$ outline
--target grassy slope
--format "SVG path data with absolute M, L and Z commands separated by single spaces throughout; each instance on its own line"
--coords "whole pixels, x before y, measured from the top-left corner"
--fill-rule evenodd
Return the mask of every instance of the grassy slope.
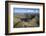
M 34 17 L 30 22 L 24 22 L 23 20 L 23 22 L 19 19 L 23 16 L 14 16 L 14 27 L 26 27 L 37 26 L 37 22 L 36 24 L 37 21 Z

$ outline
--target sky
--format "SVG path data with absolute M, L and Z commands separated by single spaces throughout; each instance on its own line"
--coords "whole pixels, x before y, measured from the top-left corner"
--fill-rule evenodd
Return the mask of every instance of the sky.
M 14 13 L 39 13 L 39 8 L 13 8 Z

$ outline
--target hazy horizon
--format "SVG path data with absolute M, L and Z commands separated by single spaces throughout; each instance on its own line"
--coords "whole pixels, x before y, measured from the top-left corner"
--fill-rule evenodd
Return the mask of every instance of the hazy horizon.
M 37 8 L 13 8 L 14 13 L 39 13 L 39 9 Z

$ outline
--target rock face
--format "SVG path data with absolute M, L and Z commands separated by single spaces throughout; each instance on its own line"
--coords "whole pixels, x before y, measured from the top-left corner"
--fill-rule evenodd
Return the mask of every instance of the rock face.
M 32 19 L 29 18 L 20 18 L 20 20 L 26 22 L 30 22 L 28 21 Z

